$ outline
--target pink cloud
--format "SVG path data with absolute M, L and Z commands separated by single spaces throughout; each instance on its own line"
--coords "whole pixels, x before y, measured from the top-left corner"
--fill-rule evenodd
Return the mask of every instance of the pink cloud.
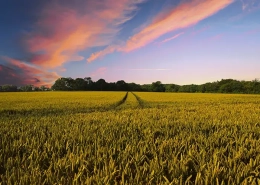
M 56 69 L 61 72 L 63 72 L 67 71 L 67 69 L 63 67 Z
M 164 43 L 172 40 L 177 38 L 183 34 L 184 34 L 184 32 L 180 32 L 182 33 L 177 34 L 172 37 L 166 39 L 160 42 L 160 43 Z
M 95 53 L 90 54 L 92 55 L 86 60 L 89 62 L 91 62 L 99 58 L 101 58 L 108 54 L 112 53 L 118 50 L 119 48 L 119 47 L 115 45 L 110 45 L 112 46 L 109 46 L 103 50 Z
M 127 68 L 125 69 L 116 69 L 119 70 L 124 70 L 139 71 L 168 71 L 173 69 L 159 68 Z
M 105 74 L 107 70 L 107 68 L 106 67 L 103 67 L 99 68 L 95 71 L 91 73 L 91 77 L 95 77 L 98 76 L 98 77 Z
M 6 61 L 9 63 L 7 64 L 11 67 L 8 69 L 11 69 L 9 73 L 7 74 L 12 77 L 14 81 L 16 80 L 20 82 L 21 84 L 26 85 L 24 84 L 29 84 L 37 86 L 45 85 L 50 87 L 53 83 L 54 81 L 60 77 L 56 72 L 51 72 L 37 68 L 35 65 L 29 64 L 22 61 L 7 57 L 2 56 L 1 58 Z
M 91 56 L 88 60 L 92 61 L 107 54 L 111 53 L 115 51 L 129 52 L 136 49 L 143 47 L 163 35 L 167 33 L 188 27 L 196 24 L 200 21 L 216 13 L 230 4 L 234 2 L 234 0 L 195 0 L 191 1 L 186 1 L 170 11 L 163 11 L 159 14 L 154 17 L 152 23 L 145 26 L 136 34 L 131 37 L 126 43 L 124 47 L 116 46 L 110 46 L 104 50 L 93 54 Z M 115 48 L 117 49 L 110 49 Z
M 76 54 L 82 50 L 91 47 L 107 45 L 111 42 L 120 29 L 121 24 L 132 18 L 133 17 L 129 14 L 136 9 L 136 5 L 144 1 L 145 0 L 120 0 L 115 3 L 114 0 L 109 0 L 97 1 L 91 0 L 72 8 L 63 4 L 51 3 L 40 13 L 41 17 L 35 25 L 33 32 L 27 34 L 26 39 L 27 46 L 30 52 L 36 54 L 31 60 L 32 63 L 48 68 L 54 68 L 60 66 L 69 61 L 79 61 L 85 58 Z
M 255 29 L 251 30 L 250 30 L 245 33 L 245 34 L 249 35 L 258 34 L 260 33 L 260 28 Z
M 233 0 L 221 0 L 223 1 L 215 0 L 197 0 L 193 1 L 186 2 L 181 4 L 173 10 L 165 14 L 161 14 L 157 15 L 152 23 L 141 31 L 133 36 L 127 41 L 126 46 L 123 50 L 127 52 L 137 49 L 144 46 L 163 35 L 169 32 L 184 28 L 191 26 L 208 17 L 214 14 L 220 10 L 224 8 L 233 2 Z
M 110 44 L 121 29 L 120 26 L 133 17 L 132 12 L 137 10 L 137 5 L 145 1 L 146 0 L 122 0 L 118 1 L 112 0 L 98 0 L 79 1 L 75 0 L 72 4 L 70 1 L 60 1 L 52 0 L 47 3 L 39 13 L 39 18 L 32 26 L 31 30 L 25 34 L 23 39 L 26 52 L 29 53 L 29 60 L 25 62 L 6 57 L 5 60 L 12 66 L 25 73 L 25 75 L 22 75 L 23 83 L 25 82 L 25 76 L 29 79 L 34 76 L 47 83 L 48 83 L 55 78 L 60 77 L 55 73 L 48 72 L 50 70 L 63 71 L 63 64 L 67 62 L 84 60 L 84 57 L 77 54 L 81 51 L 90 48 L 90 47 L 103 46 Z M 33 81 L 28 81 L 28 83 L 37 83 Z
M 209 38 L 208 40 L 211 41 L 217 41 L 221 39 L 222 37 L 223 39 L 224 34 L 218 34 L 214 36 Z

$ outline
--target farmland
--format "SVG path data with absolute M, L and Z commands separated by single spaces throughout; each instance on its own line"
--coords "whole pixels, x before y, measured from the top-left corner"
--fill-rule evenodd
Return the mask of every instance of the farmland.
M 260 95 L 204 94 L 200 93 L 194 94 L 177 93 L 119 92 L 33 92 L 29 93 L 0 93 L 0 184 L 156 184 L 260 184 Z

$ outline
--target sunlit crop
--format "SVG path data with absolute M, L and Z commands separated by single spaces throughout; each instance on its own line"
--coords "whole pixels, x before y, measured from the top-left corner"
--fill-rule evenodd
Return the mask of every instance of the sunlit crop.
M 260 96 L 256 95 L 193 94 L 157 93 L 95 92 L 37 92 L 33 93 L 0 93 L 0 184 L 119 184 L 251 184 L 260 184 Z

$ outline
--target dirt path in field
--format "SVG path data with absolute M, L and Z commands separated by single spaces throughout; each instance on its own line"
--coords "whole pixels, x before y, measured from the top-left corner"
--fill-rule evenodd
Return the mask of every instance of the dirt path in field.
M 50 110 L 46 109 L 42 110 L 41 109 L 37 110 L 38 109 L 30 110 L 4 110 L 0 111 L 0 117 L 3 116 L 7 117 L 22 116 L 38 116 L 45 116 L 56 115 L 54 116 L 65 114 L 70 114 L 85 113 L 100 112 L 104 112 L 108 111 L 115 110 L 120 106 L 124 104 L 128 97 L 128 93 L 127 91 L 125 95 L 122 99 L 115 103 L 107 106 L 108 107 L 97 107 L 99 108 L 94 107 L 90 107 L 86 109 L 74 110 L 70 110 L 70 112 L 69 113 L 63 110 Z
M 145 104 L 145 103 L 140 97 L 135 94 L 136 93 L 131 92 L 135 97 L 138 103 L 141 108 L 144 108 Z
M 37 117 L 41 116 L 45 116 L 56 115 L 54 116 L 65 114 L 72 114 L 83 113 L 102 112 L 111 111 L 115 110 L 126 109 L 131 109 L 148 107 L 148 103 L 141 99 L 139 96 L 132 92 L 131 97 L 129 97 L 129 92 L 126 92 L 126 93 L 122 99 L 115 103 L 107 106 L 108 107 L 90 107 L 86 109 L 80 109 L 74 110 L 74 109 L 67 112 L 63 110 L 50 110 L 46 109 L 42 110 L 41 109 L 37 110 L 6 110 L 0 111 L 0 117 L 3 116 L 7 117 L 22 116 L 37 116 Z M 137 101 L 133 101 L 133 100 L 133 99 Z
M 112 108 L 110 109 L 114 109 L 120 106 L 125 103 L 125 100 L 126 102 L 128 95 L 128 91 L 123 98 L 123 99 L 118 102 L 110 107 Z
M 129 93 L 131 92 L 127 92 L 123 99 L 121 100 L 117 103 L 112 106 L 113 107 L 108 108 L 108 110 L 114 110 L 131 109 L 140 108 L 149 107 L 147 106 L 148 104 L 137 95 L 134 93 L 132 91 L 130 95 Z

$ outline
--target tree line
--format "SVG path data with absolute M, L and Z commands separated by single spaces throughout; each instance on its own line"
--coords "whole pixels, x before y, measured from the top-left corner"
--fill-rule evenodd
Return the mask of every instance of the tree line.
M 197 92 L 206 93 L 233 93 L 256 94 L 260 94 L 260 81 L 256 79 L 252 81 L 240 81 L 232 79 L 223 79 L 219 81 L 198 85 L 194 84 L 187 85 L 167 84 L 163 84 L 159 81 L 148 84 L 142 85 L 134 83 L 127 83 L 122 80 L 115 82 L 107 82 L 103 79 L 100 79 L 95 82 L 89 77 L 72 79 L 74 78 L 66 78 L 62 77 L 62 78 L 57 79 L 51 88 L 45 87 L 47 86 L 36 87 L 32 85 L 27 85 L 18 87 L 14 85 L 4 85 L 0 86 L 0 91 L 5 92 L 13 92 L 22 91 L 26 92 L 31 91 L 51 91 L 49 90 L 58 91 L 132 91 L 155 92 L 182 92 L 193 93 Z

